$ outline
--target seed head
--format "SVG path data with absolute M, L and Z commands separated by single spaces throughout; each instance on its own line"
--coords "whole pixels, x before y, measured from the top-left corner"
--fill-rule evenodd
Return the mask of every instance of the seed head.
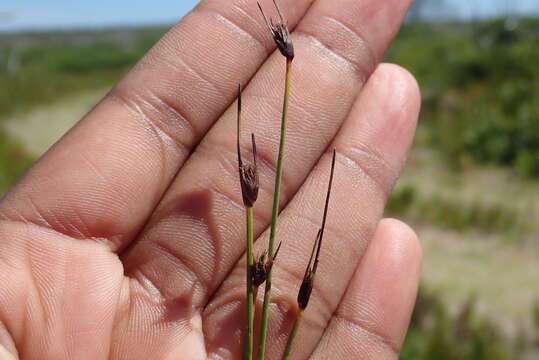
M 334 149 L 332 160 L 330 178 L 325 202 L 322 225 L 318 232 L 310 257 L 298 295 L 297 300 L 299 309 L 304 310 L 308 305 L 313 288 L 316 273 L 319 261 L 319 257 L 323 238 L 329 202 L 330 195 L 333 179 L 335 164 L 336 153 Z
M 314 278 L 315 277 L 318 264 L 318 260 L 320 248 L 320 244 L 322 229 L 319 229 L 314 246 L 313 247 L 307 268 L 306 268 L 303 280 L 299 290 L 297 299 L 299 310 L 304 310 L 308 305 L 313 288 Z M 313 258 L 315 255 L 316 250 L 316 256 L 313 264 Z
M 264 19 L 278 48 L 283 56 L 284 56 L 291 61 L 294 57 L 294 48 L 287 25 L 287 23 L 284 19 L 278 6 L 275 0 L 273 0 L 279 16 L 279 20 L 275 24 L 272 18 L 268 19 L 265 15 L 260 4 L 261 3 L 257 3 Z
M 255 260 L 252 273 L 253 279 L 253 286 L 258 287 L 264 283 L 267 279 L 267 275 L 271 269 L 281 247 L 281 242 L 279 245 L 272 259 L 266 261 L 267 252 L 265 251 Z
M 255 261 L 253 267 L 252 275 L 253 277 L 253 286 L 258 287 L 263 284 L 266 280 L 267 276 L 266 263 L 265 259 L 266 255 L 266 251 L 264 251 Z
M 241 157 L 240 142 L 239 143 L 240 131 L 241 107 L 241 84 L 238 89 L 238 105 L 237 128 L 237 145 L 238 167 L 243 200 L 245 207 L 252 207 L 257 200 L 259 188 L 259 179 L 257 170 L 256 153 L 256 146 L 254 134 L 251 134 L 254 162 L 253 164 L 244 164 Z

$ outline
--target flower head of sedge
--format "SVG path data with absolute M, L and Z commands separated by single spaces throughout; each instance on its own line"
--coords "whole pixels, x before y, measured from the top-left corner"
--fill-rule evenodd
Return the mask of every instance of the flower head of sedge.
M 305 310 L 308 305 L 312 291 L 313 287 L 314 280 L 316 273 L 318 262 L 321 234 L 322 230 L 320 229 L 318 232 L 308 265 L 305 272 L 303 280 L 298 293 L 297 300 L 298 306 L 300 310 Z M 313 257 L 315 253 L 316 249 L 316 256 L 313 264 Z
M 290 34 L 287 26 L 287 22 L 284 20 L 279 8 L 275 0 L 273 0 L 279 16 L 279 20 L 274 23 L 273 19 L 268 19 L 265 15 L 259 2 L 258 5 L 266 23 L 278 48 L 284 57 L 285 56 L 288 60 L 292 60 L 294 57 L 294 47 L 290 37 Z
M 334 149 L 332 159 L 330 177 L 327 192 L 321 228 L 319 229 L 310 257 L 297 298 L 298 306 L 301 311 L 305 310 L 308 305 L 313 288 L 314 281 L 319 261 L 320 252 L 324 233 L 332 184 L 335 166 L 336 152 Z
M 281 242 L 279 245 L 272 259 L 266 260 L 267 252 L 265 251 L 256 259 L 253 268 L 252 277 L 253 275 L 253 285 L 257 288 L 263 284 L 266 281 L 267 275 L 271 269 L 281 247 Z
M 244 164 L 242 160 L 239 140 L 240 134 L 241 106 L 242 106 L 241 97 L 241 84 L 238 89 L 238 106 L 237 129 L 237 144 L 238 166 L 243 200 L 245 207 L 252 207 L 257 200 L 259 188 L 259 178 L 257 169 L 256 154 L 256 146 L 254 134 L 251 134 L 251 138 L 252 144 L 254 161 L 253 164 Z

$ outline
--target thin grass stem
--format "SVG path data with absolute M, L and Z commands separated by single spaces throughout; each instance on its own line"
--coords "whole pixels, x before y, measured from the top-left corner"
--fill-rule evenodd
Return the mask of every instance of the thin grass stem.
M 288 109 L 291 86 L 292 59 L 287 58 L 286 65 L 285 88 L 280 135 L 280 140 L 277 164 L 277 173 L 275 179 L 274 195 L 269 243 L 268 250 L 268 258 L 273 260 L 274 256 L 275 239 L 276 233 L 281 191 L 281 183 L 283 171 L 283 163 L 287 124 L 288 118 Z M 269 304 L 271 296 L 272 276 L 272 269 L 270 266 L 266 280 L 260 332 L 259 360 L 264 360 L 265 354 L 266 343 L 269 312 Z
M 251 360 L 253 356 L 254 332 L 254 314 L 255 310 L 254 301 L 254 292 L 252 271 L 254 266 L 253 247 L 253 207 L 246 207 L 246 217 L 247 239 L 247 280 L 247 295 L 246 299 L 247 303 L 247 335 L 244 352 L 244 359 Z
M 240 141 L 240 132 L 242 105 L 242 91 L 241 84 L 238 88 L 237 136 L 237 144 L 238 166 L 241 189 L 246 215 L 246 244 L 247 252 L 246 275 L 246 312 L 247 310 L 246 319 L 246 336 L 244 350 L 244 360 L 252 360 L 253 356 L 254 332 L 254 311 L 253 278 L 254 261 L 253 248 L 253 206 L 257 199 L 259 188 L 259 182 L 257 170 L 256 144 L 254 134 L 251 134 L 252 147 L 253 153 L 253 164 L 244 164 L 241 156 Z
M 288 339 L 284 354 L 282 359 L 284 360 L 288 360 L 290 355 L 292 351 L 294 341 L 298 332 L 303 316 L 304 311 L 300 310 L 297 314 L 294 322 L 293 327 L 289 336 Z

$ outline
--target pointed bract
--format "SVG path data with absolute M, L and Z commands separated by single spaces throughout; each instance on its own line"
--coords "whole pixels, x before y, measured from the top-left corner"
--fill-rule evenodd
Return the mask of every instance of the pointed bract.
M 259 180 L 256 159 L 256 143 L 254 134 L 251 134 L 251 138 L 253 150 L 254 164 L 244 164 L 241 157 L 240 140 L 240 132 L 241 110 L 242 105 L 241 96 L 241 84 L 238 89 L 238 103 L 237 126 L 237 145 L 238 167 L 243 200 L 245 207 L 252 207 L 257 200 L 259 188 Z
M 279 19 L 275 24 L 272 18 L 268 19 L 264 13 L 260 3 L 257 3 L 260 10 L 270 32 L 278 48 L 282 55 L 286 57 L 288 60 L 292 60 L 294 57 L 294 48 L 287 25 L 287 23 L 284 19 L 280 10 L 275 0 L 274 3 L 277 10 L 279 17 Z

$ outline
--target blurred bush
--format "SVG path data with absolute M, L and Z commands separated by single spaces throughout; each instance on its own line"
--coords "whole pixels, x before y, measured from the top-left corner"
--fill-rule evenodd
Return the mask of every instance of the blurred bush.
M 421 289 L 414 311 L 410 327 L 400 358 L 402 360 L 512 360 L 523 359 L 527 356 L 537 356 L 537 348 L 530 340 L 529 335 L 521 331 L 513 337 L 506 336 L 501 329 L 493 322 L 484 319 L 477 313 L 474 297 L 462 304 L 456 313 L 452 314 L 436 293 L 428 293 Z
M 403 217 L 408 221 L 415 223 L 427 223 L 438 227 L 459 230 L 466 230 L 473 229 L 487 232 L 499 232 L 510 235 L 528 230 L 526 225 L 520 221 L 519 214 L 510 208 L 497 204 L 488 204 L 478 201 L 466 203 L 461 199 L 438 195 L 426 196 L 419 191 L 415 185 L 404 184 L 393 191 L 386 208 L 389 216 Z
M 523 176 L 539 176 L 539 99 L 536 95 L 539 91 L 539 18 L 512 18 L 486 20 L 473 25 L 465 23 L 451 23 L 439 24 L 423 22 L 406 24 L 388 55 L 389 60 L 398 63 L 411 70 L 420 82 L 423 93 L 422 133 L 421 141 L 438 149 L 453 165 L 464 166 L 476 163 L 510 166 Z

